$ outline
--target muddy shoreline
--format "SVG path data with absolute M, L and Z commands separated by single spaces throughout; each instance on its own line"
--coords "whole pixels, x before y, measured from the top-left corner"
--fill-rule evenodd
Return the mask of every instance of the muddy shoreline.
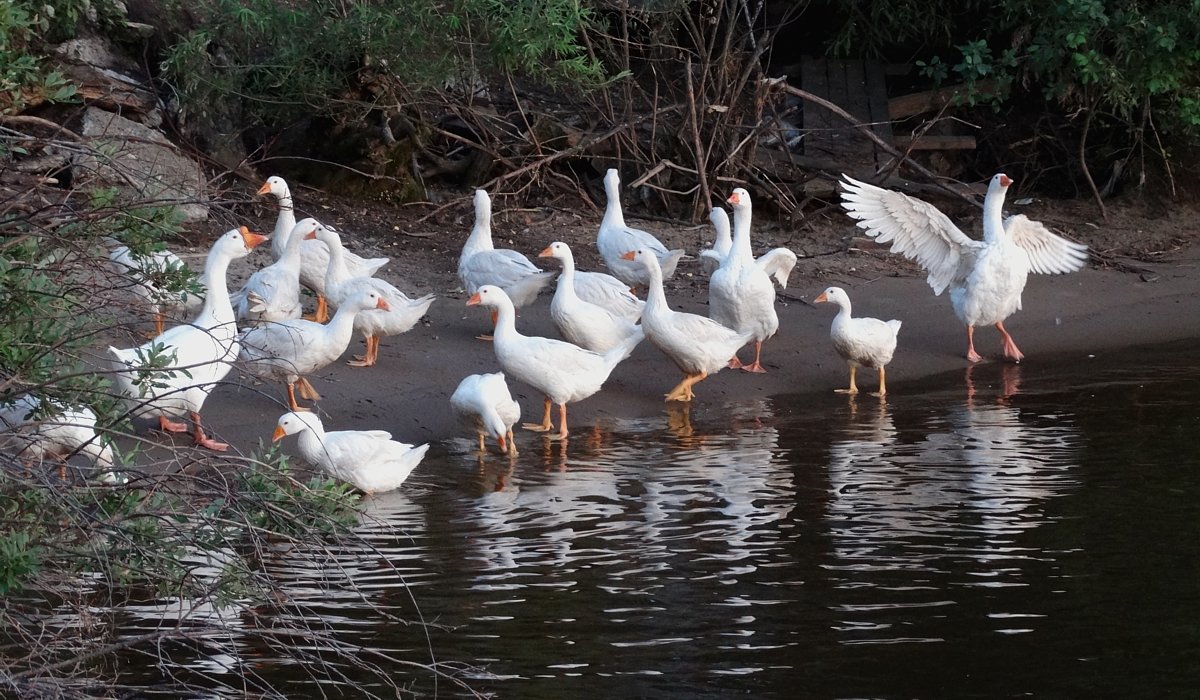
M 944 296 L 935 298 L 922 278 L 885 253 L 846 255 L 841 266 L 824 261 L 819 275 L 805 270 L 803 262 L 778 301 L 780 332 L 764 344 L 765 376 L 727 369 L 697 385 L 692 409 L 707 412 L 731 402 L 782 394 L 831 393 L 849 380 L 846 367 L 833 351 L 828 334 L 836 307 L 807 303 L 829 285 L 843 286 L 853 301 L 855 314 L 903 321 L 898 350 L 888 372 L 889 400 L 902 400 L 909 385 L 928 376 L 967 367 L 964 330 Z M 474 337 L 488 328 L 487 311 L 465 306 L 466 296 L 452 281 L 453 257 L 431 265 L 428 284 L 404 287 L 414 293 L 433 291 L 439 295 L 427 318 L 409 333 L 383 340 L 379 363 L 373 368 L 350 368 L 343 363 L 351 352 L 359 352 L 360 339 L 353 341 L 346 358 L 309 378 L 323 397 L 316 407 L 328 429 L 385 429 L 404 442 L 435 442 L 468 435 L 451 414 L 448 398 L 464 375 L 499 370 L 491 345 Z M 1090 356 L 1122 348 L 1181 340 L 1200 335 L 1200 253 L 1191 250 L 1163 263 L 1147 264 L 1137 273 L 1091 268 L 1066 276 L 1031 276 L 1022 309 L 1006 324 L 1027 357 L 1023 364 L 1086 362 Z M 649 343 L 643 343 L 617 368 L 600 393 L 569 408 L 572 433 L 577 436 L 609 417 L 633 418 L 661 415 L 669 409 L 662 397 L 682 378 L 672 363 Z M 235 370 L 211 396 L 204 409 L 206 428 L 244 455 L 269 438 L 276 418 L 285 411 L 283 387 L 263 383 Z M 683 264 L 679 279 L 668 282 L 667 297 L 677 310 L 707 313 L 704 279 L 697 260 Z M 519 315 L 518 328 L 525 334 L 558 337 L 549 318 L 549 292 Z M 531 387 L 509 380 L 526 420 L 538 420 L 543 398 Z M 977 346 L 988 362 L 999 362 L 999 335 L 991 328 L 977 331 Z M 138 433 L 152 440 L 187 445 L 188 437 L 147 433 L 143 424 Z M 517 444 L 525 450 L 543 441 L 542 435 L 518 430 Z M 412 265 L 403 279 L 386 270 L 380 276 L 398 284 L 412 285 Z M 868 392 L 875 387 L 874 373 L 860 373 L 860 387 Z M 903 268 L 901 273 L 876 274 L 891 268 Z

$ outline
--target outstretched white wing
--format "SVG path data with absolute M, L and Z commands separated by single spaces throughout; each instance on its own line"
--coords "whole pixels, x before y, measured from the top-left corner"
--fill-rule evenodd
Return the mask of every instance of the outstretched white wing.
M 1028 219 L 1025 215 L 1014 215 L 1005 220 L 1005 230 L 1013 242 L 1028 253 L 1031 271 L 1040 274 L 1058 274 L 1076 271 L 1084 267 L 1088 259 L 1087 245 L 1067 240 L 1050 231 L 1043 223 Z
M 756 261 L 757 265 L 778 283 L 780 287 L 786 289 L 788 278 L 797 262 L 797 255 L 788 248 L 780 247 L 771 250 L 758 257 Z
M 855 180 L 843 174 L 842 206 L 867 234 L 881 243 L 892 242 L 891 250 L 917 262 L 928 272 L 927 282 L 937 295 L 954 281 L 964 279 L 974 264 L 976 255 L 986 244 L 970 238 L 957 227 L 936 207 L 916 198 Z

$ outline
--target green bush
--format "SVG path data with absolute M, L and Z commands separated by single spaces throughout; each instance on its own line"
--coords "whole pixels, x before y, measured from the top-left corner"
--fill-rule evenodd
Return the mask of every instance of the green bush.
M 378 104 L 390 108 L 450 81 L 473 80 L 476 75 L 498 71 L 527 75 L 564 85 L 597 82 L 602 75 L 598 65 L 589 60 L 575 37 L 590 22 L 590 13 L 576 0 L 455 0 L 445 3 L 399 0 L 331 4 L 310 2 L 280 3 L 270 0 L 206 0 L 197 11 L 204 21 L 171 48 L 162 64 L 166 77 L 181 91 L 185 108 L 202 113 L 207 106 L 239 102 L 245 126 L 279 127 L 303 116 L 316 115 L 352 120 Z

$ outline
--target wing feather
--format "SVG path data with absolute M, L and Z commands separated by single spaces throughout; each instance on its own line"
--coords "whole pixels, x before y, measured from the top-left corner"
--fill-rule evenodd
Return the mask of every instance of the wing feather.
M 881 243 L 892 242 L 891 252 L 898 253 L 920 264 L 928 273 L 927 281 L 937 295 L 954 281 L 963 279 L 973 264 L 975 255 L 985 244 L 970 238 L 933 205 L 907 195 L 858 181 L 843 174 L 842 206 L 868 235 Z
M 1015 215 L 1005 219 L 1005 229 L 1014 243 L 1023 249 L 1028 253 L 1031 271 L 1040 274 L 1058 274 L 1072 272 L 1081 269 L 1086 265 L 1088 258 L 1087 246 L 1066 239 L 1052 232 L 1043 223 L 1028 219 L 1025 215 Z

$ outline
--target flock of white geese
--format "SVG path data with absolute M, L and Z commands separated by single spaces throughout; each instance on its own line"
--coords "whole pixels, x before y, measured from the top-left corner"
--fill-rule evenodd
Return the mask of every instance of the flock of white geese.
M 598 392 L 616 366 L 646 338 L 684 373 L 667 401 L 691 401 L 695 384 L 726 367 L 762 373 L 762 344 L 776 333 L 775 286 L 784 287 L 797 256 L 779 247 L 755 258 L 750 244 L 751 202 L 748 191 L 737 187 L 727 201 L 733 211 L 733 227 L 722 207 L 712 209 L 716 243 L 699 256 L 710 276 L 709 317 L 672 310 L 662 283 L 673 274 L 685 251 L 668 249 L 650 233 L 625 225 L 618 172 L 610 168 L 604 179 L 608 204 L 595 242 L 609 273 L 577 270 L 568 244 L 553 241 L 539 255 L 560 260 L 562 273 L 545 272 L 518 251 L 494 247 L 491 232 L 491 201 L 485 190 L 475 192 L 475 223 L 459 258 L 458 273 L 472 304 L 492 309 L 494 350 L 501 372 L 464 377 L 450 399 L 454 411 L 477 435 L 481 452 L 492 437 L 502 451 L 515 454 L 513 428 L 522 414 L 506 383 L 510 377 L 545 395 L 542 421 L 523 425 L 557 440 L 568 438 L 567 407 Z M 283 382 L 290 410 L 276 421 L 274 440 L 298 433 L 298 451 L 308 462 L 368 493 L 398 488 L 423 458 L 429 445 L 408 445 L 379 430 L 325 431 L 319 418 L 297 401 L 321 398 L 305 377 L 343 356 L 356 332 L 364 339 L 365 352 L 347 364 L 366 368 L 376 363 L 381 339 L 411 330 L 434 302 L 433 294 L 415 299 L 375 275 L 388 258 L 363 259 L 344 248 L 339 233 L 310 217 L 296 222 L 292 195 L 284 179 L 271 176 L 257 193 L 276 197 L 280 210 L 270 239 L 243 228 L 227 231 L 212 245 L 203 269 L 204 303 L 190 322 L 165 329 L 151 272 L 182 263 L 166 252 L 140 258 L 119 247 L 111 255 L 114 266 L 135 280 L 136 293 L 155 313 L 157 336 L 137 348 L 110 348 L 115 386 L 134 417 L 155 420 L 164 432 L 190 432 L 196 445 L 221 452 L 229 447 L 205 434 L 200 413 L 207 397 L 236 363 L 253 375 Z M 1012 180 L 1001 173 L 991 179 L 984 206 L 982 240 L 971 239 L 929 203 L 845 177 L 841 204 L 867 234 L 923 266 L 935 295 L 947 289 L 955 312 L 967 327 L 967 359 L 979 361 L 973 339 L 976 326 L 994 325 L 1002 336 L 1004 357 L 1017 362 L 1023 357 L 1002 322 L 1020 307 L 1027 274 L 1074 272 L 1087 262 L 1086 246 L 1065 240 L 1025 216 L 1002 217 L 1003 200 Z M 32 393 L 0 407 L 0 432 L 26 462 L 85 453 L 112 479 L 113 450 L 95 431 L 96 417 L 88 407 L 44 406 Z M 849 393 L 857 393 L 856 372 L 859 367 L 878 371 L 878 395 L 886 393 L 885 369 L 895 350 L 901 322 L 851 316 L 850 298 L 842 288 L 829 287 L 814 300 L 840 307 L 830 329 L 833 346 L 850 367 Z M 516 309 L 531 303 L 557 277 L 549 312 L 563 340 L 521 334 L 516 325 Z M 229 265 L 269 239 L 274 260 L 230 294 L 225 276 Z M 301 287 L 317 295 L 313 319 L 302 318 Z M 743 364 L 737 352 L 753 342 L 754 360 Z

